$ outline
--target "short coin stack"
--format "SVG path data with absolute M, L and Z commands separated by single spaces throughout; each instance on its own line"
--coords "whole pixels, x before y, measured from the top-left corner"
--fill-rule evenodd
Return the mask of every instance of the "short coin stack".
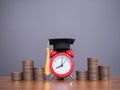
M 15 81 L 23 80 L 22 79 L 22 72 L 12 72 L 11 75 L 11 79 Z
M 45 80 L 45 77 L 44 68 L 34 68 L 34 80 Z
M 88 79 L 91 80 L 98 80 L 99 78 L 98 65 L 98 59 L 96 58 L 87 58 L 88 66 Z
M 110 66 L 99 66 L 99 72 L 100 80 L 109 80 L 110 78 Z
M 32 60 L 25 60 L 22 62 L 22 66 L 23 76 L 23 80 L 33 80 L 33 75 L 34 61 Z
M 76 79 L 79 80 L 87 80 L 87 71 L 76 71 Z

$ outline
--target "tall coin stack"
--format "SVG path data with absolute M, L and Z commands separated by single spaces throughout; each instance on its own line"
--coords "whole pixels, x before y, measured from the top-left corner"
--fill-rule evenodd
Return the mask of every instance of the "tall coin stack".
M 23 80 L 33 80 L 33 75 L 34 61 L 33 60 L 29 61 L 30 60 L 25 60 L 22 62 L 22 66 L 23 76 Z
M 110 66 L 99 66 L 99 72 L 100 80 L 109 80 L 110 78 Z
M 17 81 L 22 80 L 22 72 L 12 72 L 11 75 L 11 80 Z
M 45 80 L 45 77 L 44 68 L 34 68 L 34 80 Z
M 98 65 L 98 59 L 96 58 L 87 58 L 88 66 L 88 79 L 91 80 L 98 80 L 99 78 Z
M 76 79 L 79 80 L 87 80 L 87 71 L 76 71 Z

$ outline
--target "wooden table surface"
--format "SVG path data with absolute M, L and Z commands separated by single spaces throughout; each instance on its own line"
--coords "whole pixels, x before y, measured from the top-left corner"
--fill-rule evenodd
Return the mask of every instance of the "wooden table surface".
M 49 80 L 43 81 L 12 81 L 10 77 L 2 76 L 0 76 L 0 90 L 120 90 L 120 76 L 112 77 L 111 80 L 103 81 L 100 80 L 96 81 L 79 81 L 73 80 L 75 81 L 69 80 L 60 81 L 56 80 L 48 81 Z

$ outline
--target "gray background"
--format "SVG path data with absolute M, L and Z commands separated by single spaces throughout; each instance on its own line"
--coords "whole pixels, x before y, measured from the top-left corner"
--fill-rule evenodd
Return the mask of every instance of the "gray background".
M 87 57 L 97 57 L 99 60 L 99 65 L 110 65 L 111 69 L 112 75 L 120 75 L 120 19 L 120 0 L 0 0 L 0 75 L 10 75 L 11 72 L 17 71 L 21 71 L 22 66 L 22 60 L 34 60 L 35 62 L 35 67 L 43 67 L 45 63 L 46 56 L 46 52 L 47 40 L 50 38 L 74 38 L 76 39 L 75 44 L 70 46 L 73 50 L 75 54 L 74 60 L 75 62 L 75 69 L 73 74 L 75 74 L 76 69 L 77 70 L 87 70 Z

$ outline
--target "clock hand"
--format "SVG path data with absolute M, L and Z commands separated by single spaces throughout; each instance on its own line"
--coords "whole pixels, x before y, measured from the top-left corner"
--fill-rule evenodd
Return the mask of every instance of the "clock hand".
M 61 59 L 61 65 L 57 66 L 56 69 L 61 68 L 59 67 L 63 67 L 63 65 L 66 61 L 66 58 L 63 63 L 63 56 Z
M 62 63 L 63 65 L 66 61 L 66 58 L 63 63 Z
M 57 69 L 61 67 L 63 67 L 63 64 L 60 65 L 55 68 Z
M 61 66 L 63 63 L 63 56 L 61 59 Z

